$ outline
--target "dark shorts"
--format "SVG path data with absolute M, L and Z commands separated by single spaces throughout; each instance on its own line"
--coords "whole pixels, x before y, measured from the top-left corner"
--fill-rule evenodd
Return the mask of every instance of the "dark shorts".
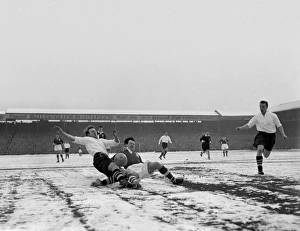
M 99 153 L 95 153 L 94 157 L 93 162 L 94 167 L 100 172 L 104 174 L 108 177 L 111 177 L 113 174 L 113 172 L 109 170 L 108 171 L 108 167 L 112 161 L 108 156 L 108 155 L 103 153 L 97 152 Z
M 168 143 L 162 143 L 162 148 L 164 149 L 168 147 Z
M 264 147 L 267 151 L 271 151 L 275 143 L 276 136 L 275 133 L 258 132 L 258 133 L 254 139 L 254 141 L 253 145 L 256 149 L 258 145 L 263 145 Z
M 207 142 L 203 142 L 202 145 L 202 149 L 205 153 L 206 150 L 210 150 L 210 144 Z
M 65 148 L 65 153 L 69 153 L 69 148 Z

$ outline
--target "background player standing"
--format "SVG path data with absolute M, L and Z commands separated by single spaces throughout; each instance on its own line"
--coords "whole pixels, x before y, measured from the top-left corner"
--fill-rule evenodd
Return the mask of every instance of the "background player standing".
M 103 127 L 100 125 L 98 128 L 97 135 L 99 139 L 108 139 L 106 135 L 103 130 Z M 108 152 L 109 154 L 111 150 L 110 147 L 106 147 L 106 148 Z
M 225 137 L 222 137 L 220 141 L 219 139 L 219 143 L 221 143 L 221 148 L 223 152 L 223 157 L 228 156 L 228 151 L 229 147 L 228 144 L 229 140 Z
M 98 128 L 97 135 L 99 139 L 102 138 L 103 139 L 107 139 L 107 138 L 103 130 L 103 127 L 100 125 Z
M 255 136 L 253 146 L 257 148 L 257 154 L 256 158 L 258 169 L 258 174 L 264 175 L 262 164 L 263 162 L 263 157 L 268 158 L 270 154 L 275 143 L 276 135 L 275 136 L 276 130 L 276 126 L 281 134 L 283 139 L 287 139 L 282 125 L 279 120 L 277 114 L 267 111 L 268 105 L 268 101 L 260 101 L 260 113 L 251 118 L 249 122 L 241 127 L 237 127 L 236 130 L 244 130 L 249 129 L 256 124 L 257 131 L 258 129 L 258 134 Z
M 159 159 L 162 159 L 163 156 L 165 159 L 165 156 L 168 150 L 168 143 L 172 143 L 171 139 L 168 135 L 167 130 L 162 137 L 161 135 L 161 138 L 159 140 L 158 145 L 162 144 L 162 149 L 163 149 L 160 156 L 159 155 Z
M 211 138 L 209 133 L 208 131 L 200 138 L 200 142 L 202 142 L 202 148 L 203 152 L 202 150 L 200 154 L 202 156 L 203 153 L 207 153 L 208 157 L 209 160 L 210 158 L 210 148 Z
M 63 141 L 60 137 L 59 134 L 56 134 L 56 136 L 53 142 L 54 148 L 54 150 L 57 156 L 57 162 L 59 162 L 59 155 L 61 156 L 62 162 L 64 162 L 63 155 L 62 156 L 63 144 L 64 143 Z
M 81 146 L 79 146 L 78 151 L 79 156 L 82 156 L 82 151 Z
M 71 147 L 69 142 L 67 140 L 64 144 L 65 159 L 69 158 L 70 147 Z

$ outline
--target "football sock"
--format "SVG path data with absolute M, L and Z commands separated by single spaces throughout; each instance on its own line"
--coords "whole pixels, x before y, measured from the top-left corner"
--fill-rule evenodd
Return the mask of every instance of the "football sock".
M 174 182 L 176 180 L 174 176 L 173 177 L 172 173 L 170 173 L 168 169 L 164 166 L 162 166 L 159 170 L 160 173 L 166 177 L 172 181 L 170 182 Z
M 115 169 L 113 172 L 113 176 L 112 176 L 114 180 L 119 181 L 120 181 L 120 180 L 125 178 L 122 173 L 119 169 Z
M 137 184 L 138 182 L 135 176 L 133 175 L 129 175 L 128 180 L 129 183 L 133 184 Z
M 258 167 L 258 171 L 261 172 L 263 171 L 262 165 L 263 161 L 263 157 L 261 156 L 256 156 L 257 165 Z

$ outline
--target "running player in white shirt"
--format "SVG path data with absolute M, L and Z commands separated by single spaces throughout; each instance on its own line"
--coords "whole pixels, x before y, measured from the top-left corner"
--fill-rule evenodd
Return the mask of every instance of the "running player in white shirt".
M 283 139 L 288 139 L 284 131 L 283 127 L 275 113 L 269 112 L 267 111 L 268 105 L 268 101 L 260 101 L 260 111 L 262 112 L 254 116 L 248 123 L 243 126 L 235 128 L 238 130 L 245 130 L 250 128 L 255 125 L 259 133 L 255 137 L 253 146 L 257 148 L 257 154 L 256 158 L 258 169 L 258 174 L 264 175 L 262 164 L 264 155 L 265 159 L 269 157 L 273 147 L 275 143 L 276 135 L 275 136 L 276 130 L 276 126 L 281 134 Z
M 70 145 L 68 141 L 67 140 L 64 144 L 65 159 L 69 159 Z
M 168 150 L 168 143 L 172 143 L 171 138 L 169 137 L 167 132 L 164 132 L 166 133 L 162 136 L 161 137 L 159 140 L 158 145 L 162 144 L 162 147 L 163 149 L 160 156 L 159 155 L 159 159 L 162 159 L 163 156 L 165 159 L 165 156 Z

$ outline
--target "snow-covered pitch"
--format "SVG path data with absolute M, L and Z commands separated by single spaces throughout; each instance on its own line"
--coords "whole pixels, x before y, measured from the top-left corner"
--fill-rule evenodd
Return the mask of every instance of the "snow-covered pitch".
M 170 230 L 174 231 L 203 230 L 299 230 L 300 224 L 300 150 L 278 151 L 273 151 L 268 159 L 264 159 L 263 164 L 265 175 L 257 175 L 257 169 L 255 159 L 256 151 L 229 151 L 229 156 L 224 158 L 221 150 L 211 152 L 211 161 L 205 154 L 200 158 L 200 152 L 168 152 L 165 159 L 159 160 L 159 153 L 140 153 L 143 160 L 160 161 L 176 176 L 184 176 L 186 182 L 181 186 L 172 185 L 157 172 L 151 178 L 142 180 L 142 190 L 122 189 L 116 184 L 105 187 L 91 187 L 90 183 L 97 178 L 105 178 L 92 166 L 92 157 L 87 155 L 70 154 L 70 158 L 64 162 L 56 163 L 56 154 L 42 155 L 0 156 L 0 230 L 100 230 L 119 231 L 128 230 L 137 231 L 150 230 L 161 231 Z

